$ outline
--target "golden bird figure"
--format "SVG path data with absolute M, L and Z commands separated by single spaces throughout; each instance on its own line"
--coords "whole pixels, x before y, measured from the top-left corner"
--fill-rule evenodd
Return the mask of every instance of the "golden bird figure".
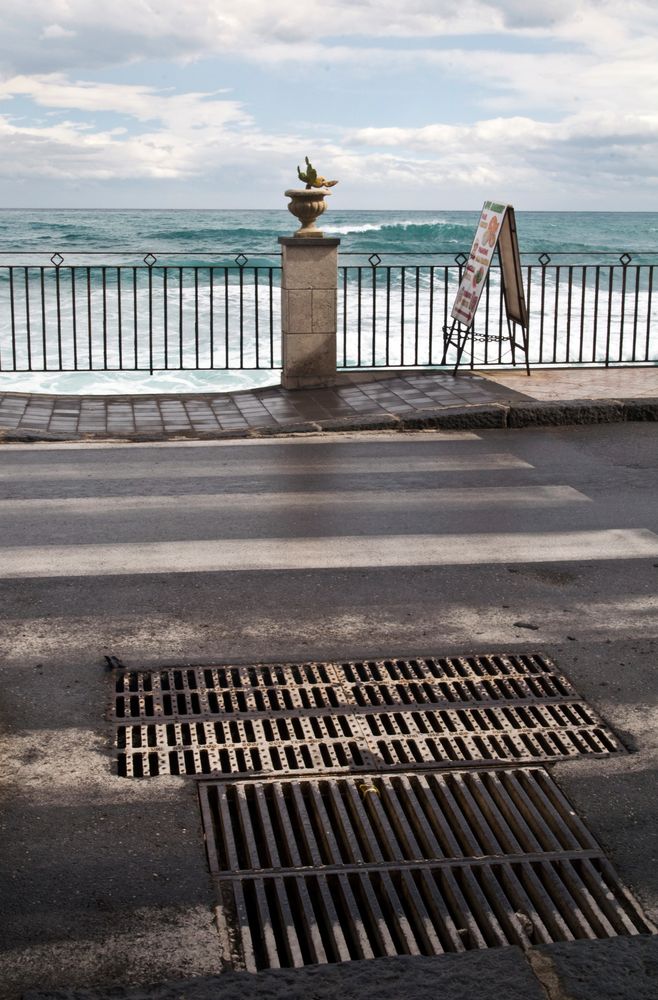
M 338 180 L 330 180 L 318 175 L 317 170 L 312 165 L 308 157 L 305 157 L 306 167 L 306 172 L 301 171 L 299 165 L 297 166 L 298 178 L 306 184 L 306 189 L 327 187 L 331 187 L 337 184 Z

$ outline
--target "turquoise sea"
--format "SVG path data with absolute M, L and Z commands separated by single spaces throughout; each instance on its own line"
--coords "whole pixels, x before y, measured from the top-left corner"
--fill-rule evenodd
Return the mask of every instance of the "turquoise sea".
M 291 235 L 298 224 L 285 209 L 268 211 L 244 210 L 31 210 L 0 210 L 0 264 L 47 263 L 53 253 L 61 254 L 66 264 L 137 263 L 149 252 L 167 264 L 230 263 L 239 252 L 247 256 L 250 264 L 276 262 L 278 236 Z M 480 211 L 340 211 L 339 194 L 335 194 L 319 224 L 326 235 L 340 237 L 344 263 L 365 263 L 372 252 L 388 256 L 382 262 L 394 262 L 415 254 L 432 255 L 409 263 L 450 263 L 459 252 L 468 253 Z M 634 213 L 516 212 L 518 235 L 524 263 L 536 263 L 539 254 L 549 254 L 554 262 L 615 264 L 623 253 L 631 255 L 634 263 L 658 263 L 658 212 Z M 277 372 L 171 372 L 163 373 L 100 373 L 0 375 L 0 387 L 58 392 L 123 392 L 186 391 L 237 388 L 277 382 Z
M 284 210 L 259 211 L 129 210 L 34 210 L 0 210 L 0 252 L 41 251 L 45 253 L 92 250 L 191 254 L 237 252 L 277 252 L 277 237 L 292 234 L 296 221 Z M 479 211 L 343 211 L 331 205 L 319 223 L 325 234 L 341 237 L 341 249 L 348 252 L 425 252 L 469 250 Z M 658 212 L 630 213 L 516 212 L 521 251 L 532 253 L 574 252 L 655 253 L 658 249 Z

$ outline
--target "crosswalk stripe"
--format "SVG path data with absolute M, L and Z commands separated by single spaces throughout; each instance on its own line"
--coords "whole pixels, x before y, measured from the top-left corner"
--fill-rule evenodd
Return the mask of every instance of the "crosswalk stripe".
M 468 488 L 448 487 L 431 490 L 354 490 L 278 493 L 269 492 L 254 494 L 236 492 L 203 494 L 154 495 L 122 497 L 105 497 L 0 499 L 0 515 L 41 513 L 48 514 L 93 515 L 124 511 L 180 510 L 186 514 L 192 511 L 214 510 L 218 511 L 235 507 L 241 510 L 278 509 L 292 507 L 337 509 L 344 506 L 351 506 L 406 509 L 418 505 L 440 508 L 452 507 L 460 509 L 500 504 L 505 507 L 545 508 L 580 502 L 591 502 L 590 498 L 572 487 L 564 485 L 546 486 L 539 485 L 520 487 L 505 486 Z
M 2 464 L 3 481 L 13 478 L 23 481 L 37 479 L 42 482 L 68 480 L 169 479 L 262 476 L 308 475 L 327 474 L 339 475 L 360 474 L 397 474 L 424 472 L 443 472 L 533 468 L 530 464 L 512 454 L 504 453 L 482 453 L 470 455 L 442 455 L 432 458 L 416 458 L 410 455 L 365 458 L 360 456 L 326 455 L 320 458 L 292 462 L 236 461 L 223 458 L 215 462 L 203 461 L 186 464 L 167 461 L 152 463 L 116 461 L 110 466 L 103 463 L 56 464 L 35 466 L 8 462 Z
M 177 440 L 145 442 L 133 441 L 84 441 L 12 443 L 2 442 L 2 452 L 65 451 L 63 452 L 109 450 L 116 451 L 155 450 L 172 449 L 180 452 L 189 449 L 276 448 L 295 446 L 323 446 L 347 448 L 356 442 L 373 444 L 373 431 L 341 431 L 280 435 L 272 437 L 197 440 L 181 438 Z M 381 430 L 376 432 L 376 442 L 398 443 L 404 440 L 425 443 L 429 441 L 452 442 L 482 440 L 481 435 L 472 431 L 445 430 L 420 430 L 413 432 L 405 432 L 404 439 L 397 430 Z
M 424 535 L 348 536 L 304 538 L 241 539 L 50 546 L 7 547 L 0 549 L 0 578 L 91 576 L 134 574 L 361 568 L 535 562 L 557 562 L 647 558 L 658 556 L 658 536 L 646 529 L 610 529 L 593 531 Z

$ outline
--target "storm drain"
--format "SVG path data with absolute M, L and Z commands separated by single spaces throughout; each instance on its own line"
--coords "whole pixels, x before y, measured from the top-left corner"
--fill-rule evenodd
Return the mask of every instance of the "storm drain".
M 264 666 L 232 666 L 173 668 L 152 672 L 131 671 L 115 675 L 114 714 L 117 725 L 118 774 L 128 777 L 146 777 L 161 774 L 234 774 L 427 768 L 550 760 L 622 751 L 620 743 L 547 656 L 527 654 Z
M 430 955 L 515 944 L 527 948 L 534 944 L 656 932 L 556 785 L 541 768 L 433 773 L 365 774 L 335 777 L 204 781 L 199 788 L 210 867 L 218 887 L 217 916 L 224 968 L 255 970 L 406 954 Z

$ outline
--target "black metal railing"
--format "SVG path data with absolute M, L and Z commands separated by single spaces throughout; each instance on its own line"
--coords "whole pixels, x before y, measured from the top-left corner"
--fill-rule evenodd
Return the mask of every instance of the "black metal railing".
M 102 253 L 45 257 L 26 253 L 0 256 L 0 371 L 89 371 L 268 370 L 281 368 L 280 256 L 265 251 L 221 257 L 148 254 L 140 258 Z M 658 364 L 658 255 L 523 254 L 523 271 L 529 315 L 529 362 L 536 366 Z M 341 254 L 338 285 L 338 368 L 432 367 L 441 364 L 444 348 L 443 335 L 468 256 L 438 251 L 432 254 Z M 498 267 L 489 273 L 463 362 L 474 367 L 504 367 L 512 362 Z M 447 365 L 454 363 L 454 353 L 448 352 Z
M 28 254 L 25 263 L 0 262 L 0 371 L 131 371 L 279 369 L 280 365 L 280 263 L 275 255 L 251 260 L 240 252 L 229 262 L 207 260 L 190 262 L 149 254 L 133 263 L 123 255 L 108 255 L 88 254 L 70 263 L 58 252 L 45 263 Z
M 658 254 L 634 258 L 629 254 L 563 254 L 522 255 L 525 289 L 529 318 L 529 362 L 536 366 L 658 364 Z M 450 312 L 467 260 L 465 252 L 450 258 L 424 254 L 375 254 L 369 255 L 343 255 L 339 278 L 339 368 L 431 367 L 441 364 L 444 351 L 444 329 L 451 323 Z M 494 266 L 487 277 L 473 329 L 468 338 L 464 362 L 472 367 L 510 366 L 512 359 L 499 268 Z M 455 354 L 451 348 L 446 363 L 454 364 Z M 352 263 L 350 256 L 362 258 Z

